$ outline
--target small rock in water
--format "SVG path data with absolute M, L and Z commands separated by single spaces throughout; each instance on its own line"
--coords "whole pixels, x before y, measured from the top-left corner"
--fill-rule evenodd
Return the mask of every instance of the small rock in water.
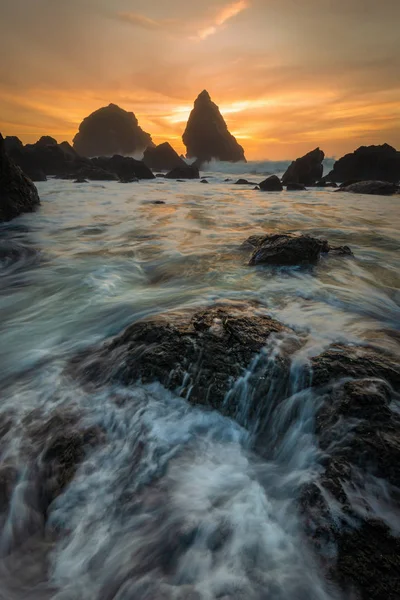
M 209 183 L 207 179 L 202 179 L 200 182 L 200 183 L 207 184 Z
M 187 166 L 175 168 L 165 175 L 166 178 L 171 179 L 199 179 L 200 175 L 199 174 L 199 170 L 196 166 L 190 165 L 185 165 Z
M 300 183 L 292 182 L 291 182 L 287 184 L 286 189 L 288 191 L 305 191 L 306 189 L 305 185 Z
M 238 179 L 235 183 L 235 185 L 257 185 L 256 183 L 248 181 L 249 180 L 243 179 Z
M 280 180 L 276 175 L 272 175 L 260 183 L 259 186 L 260 190 L 265 191 L 281 191 L 284 189 Z
M 83 183 L 88 183 L 88 180 L 83 177 L 79 177 L 72 182 L 74 183 L 78 183 L 76 184 Z
M 400 193 L 400 186 L 396 184 L 390 182 L 382 181 L 360 181 L 362 182 L 353 183 L 344 187 L 340 187 L 338 191 L 348 192 L 356 194 L 383 195 L 385 196 Z

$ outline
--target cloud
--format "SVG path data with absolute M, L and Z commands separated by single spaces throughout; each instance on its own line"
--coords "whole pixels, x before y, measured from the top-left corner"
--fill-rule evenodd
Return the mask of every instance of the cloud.
M 220 9 L 215 17 L 214 22 L 210 25 L 204 28 L 200 29 L 197 33 L 197 39 L 203 40 L 216 33 L 226 22 L 242 12 L 250 6 L 250 2 L 247 0 L 238 0 L 234 2 L 226 5 Z
M 153 19 L 139 13 L 131 12 L 121 12 L 116 14 L 119 20 L 124 21 L 134 26 L 140 27 L 149 30 L 160 30 L 175 29 L 179 22 L 175 19 L 161 19 L 159 20 Z

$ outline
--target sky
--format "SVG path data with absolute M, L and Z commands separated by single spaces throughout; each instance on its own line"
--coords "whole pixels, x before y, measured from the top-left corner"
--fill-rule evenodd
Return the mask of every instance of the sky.
M 0 0 L 0 131 L 5 135 L 18 135 L 25 143 L 35 141 L 42 135 L 52 135 L 59 141 L 72 140 L 82 119 L 93 111 L 111 102 L 135 113 L 143 129 L 151 134 L 156 144 L 168 140 L 179 153 L 185 151 L 181 138 L 194 98 L 206 88 L 224 116 L 230 130 L 244 147 L 248 159 L 292 159 L 320 145 L 328 156 L 338 157 L 362 145 L 388 142 L 400 150 L 400 0 L 204 0 L 197 2 L 180 0 Z

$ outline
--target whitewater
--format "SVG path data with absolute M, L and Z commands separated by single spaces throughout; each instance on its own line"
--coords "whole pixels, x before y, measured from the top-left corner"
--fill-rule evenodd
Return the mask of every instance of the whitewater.
M 300 192 L 263 193 L 234 183 L 240 176 L 259 183 L 267 174 L 283 172 L 287 164 L 261 162 L 236 165 L 211 164 L 202 175 L 209 183 L 194 181 L 176 182 L 161 178 L 129 184 L 114 182 L 75 183 L 54 178 L 37 184 L 42 204 L 38 211 L 0 225 L 0 390 L 0 438 L 2 494 L 0 498 L 0 598 L 75 600 L 185 599 L 196 600 L 340 600 L 348 598 L 325 573 L 324 564 L 306 541 L 298 504 L 299 489 L 319 476 L 321 456 L 315 433 L 315 414 L 321 400 L 306 386 L 310 375 L 309 360 L 334 343 L 372 343 L 399 356 L 400 292 L 400 253 L 398 197 L 355 196 L 324 187 Z M 271 316 L 296 331 L 305 341 L 291 363 L 290 395 L 279 404 L 279 387 L 271 392 L 271 410 L 262 416 L 268 444 L 262 454 L 252 444 L 261 422 L 250 412 L 248 379 L 260 360 L 270 361 L 272 371 L 285 339 L 272 338 L 235 385 L 240 388 L 240 406 L 234 419 L 193 403 L 158 384 L 110 385 L 95 389 L 76 381 L 66 369 L 72 357 L 118 333 L 137 320 L 174 309 L 204 307 L 223 300 L 260 302 Z M 355 258 L 325 257 L 313 268 L 250 267 L 241 244 L 250 234 L 285 232 L 309 234 L 352 249 Z M 88 445 L 72 478 L 48 508 L 46 522 L 39 510 L 35 478 L 43 462 L 35 440 L 48 436 L 65 421 L 93 434 L 97 442 Z M 389 484 L 371 478 L 362 490 L 370 514 L 384 521 L 396 537 L 400 534 L 400 519 Z M 335 559 L 335 547 L 326 547 L 326 561 Z M 360 503 L 354 494 L 348 493 L 349 502 Z

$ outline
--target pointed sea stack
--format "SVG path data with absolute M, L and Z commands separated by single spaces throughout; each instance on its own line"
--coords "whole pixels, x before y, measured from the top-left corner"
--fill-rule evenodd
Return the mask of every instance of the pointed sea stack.
M 73 141 L 73 146 L 75 151 L 82 156 L 91 157 L 96 156 L 129 155 L 143 151 L 148 147 L 154 146 L 150 135 L 142 130 L 133 112 L 128 112 L 113 104 L 107 106 L 99 109 L 91 114 L 83 120 L 79 127 L 79 131 Z
M 26 177 L 19 167 L 12 162 L 6 152 L 3 138 L 0 133 L 0 222 L 10 220 L 24 212 L 32 212 L 40 203 L 38 193 L 36 188 L 32 181 Z
M 213 158 L 219 160 L 233 162 L 246 161 L 244 154 L 244 149 L 239 145 L 234 136 L 230 133 L 217 105 L 211 101 L 210 94 L 205 90 L 200 93 L 195 102 L 182 138 L 184 143 L 187 148 L 187 158 L 197 158 L 199 162 L 208 162 Z
M 186 162 L 182 159 L 168 142 L 165 142 L 155 147 L 148 147 L 144 153 L 143 161 L 147 167 L 157 171 L 163 171 L 161 170 L 170 171 L 176 168 L 182 168 L 186 167 Z

